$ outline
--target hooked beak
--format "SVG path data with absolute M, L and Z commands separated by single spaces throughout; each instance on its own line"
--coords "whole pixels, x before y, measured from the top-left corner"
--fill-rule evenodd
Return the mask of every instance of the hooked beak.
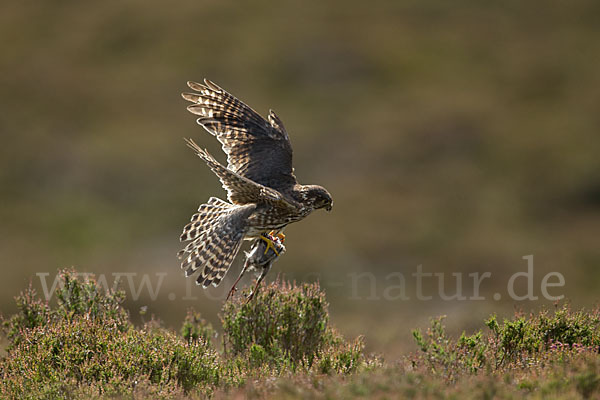
M 332 211 L 333 203 L 331 203 L 325 207 L 326 211 L 330 212 Z

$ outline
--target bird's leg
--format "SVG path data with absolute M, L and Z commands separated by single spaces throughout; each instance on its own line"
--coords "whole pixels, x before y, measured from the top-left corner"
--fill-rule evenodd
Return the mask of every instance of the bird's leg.
M 273 242 L 273 235 L 272 237 L 270 233 L 267 235 L 262 234 L 258 237 L 263 240 L 267 243 L 267 245 L 264 254 L 268 254 L 269 249 L 273 250 L 278 257 L 279 253 L 276 248 Z
M 255 285 L 252 291 L 248 296 L 246 302 L 246 304 L 253 299 L 254 296 L 258 290 L 258 288 L 260 284 L 270 270 L 270 264 L 268 267 L 264 268 Z
M 239 282 L 246 271 L 246 270 L 248 266 L 248 259 L 247 259 L 237 279 L 231 288 L 228 295 L 226 299 L 226 301 L 234 294 L 237 289 L 236 290 L 236 286 Z

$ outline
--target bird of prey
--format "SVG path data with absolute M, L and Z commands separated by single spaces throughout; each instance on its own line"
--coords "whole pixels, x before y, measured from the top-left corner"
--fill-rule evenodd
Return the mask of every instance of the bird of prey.
M 184 228 L 179 240 L 189 242 L 178 254 L 187 277 L 200 270 L 196 283 L 206 288 L 210 285 L 218 286 L 231 265 L 244 240 L 262 240 L 267 244 L 265 252 L 278 247 L 272 240 L 288 224 L 301 220 L 317 209 L 331 210 L 333 203 L 331 196 L 325 188 L 317 185 L 302 185 L 297 182 L 292 165 L 292 146 L 282 122 L 271 109 L 266 120 L 244 103 L 212 82 L 205 79 L 203 84 L 188 81 L 188 86 L 195 92 L 182 94 L 183 98 L 192 103 L 187 109 L 198 116 L 197 122 L 218 140 L 227 156 L 227 166 L 222 165 L 191 139 L 186 139 L 187 143 L 218 177 L 227 193 L 227 201 L 213 197 L 199 207 L 198 211 Z

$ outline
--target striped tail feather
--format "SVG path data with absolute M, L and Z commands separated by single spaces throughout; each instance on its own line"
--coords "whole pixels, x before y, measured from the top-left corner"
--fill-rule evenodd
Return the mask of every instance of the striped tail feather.
M 207 203 L 200 206 L 197 213 L 193 215 L 190 222 L 186 225 L 180 238 L 181 241 L 190 241 L 183 250 L 178 253 L 178 257 L 182 260 L 181 268 L 186 270 L 186 276 L 190 276 L 198 270 L 201 270 L 196 282 L 207 288 L 210 284 L 218 286 L 231 265 L 241 246 L 244 236 L 247 231 L 247 220 L 257 206 L 251 204 L 239 206 L 228 203 L 220 199 L 212 197 Z

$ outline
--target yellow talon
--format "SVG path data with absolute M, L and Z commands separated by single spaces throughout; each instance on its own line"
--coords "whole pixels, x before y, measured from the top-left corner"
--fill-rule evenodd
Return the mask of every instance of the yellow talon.
M 285 241 L 285 237 L 286 237 L 284 233 L 282 232 L 280 232 L 276 234 L 276 232 L 277 231 L 273 230 L 269 232 L 268 236 L 273 237 L 275 237 L 279 238 L 282 243 Z
M 267 243 L 267 246 L 264 252 L 265 256 L 270 248 L 271 249 L 272 249 L 278 257 L 279 255 L 279 253 L 275 247 L 272 240 L 262 235 L 258 236 Z

